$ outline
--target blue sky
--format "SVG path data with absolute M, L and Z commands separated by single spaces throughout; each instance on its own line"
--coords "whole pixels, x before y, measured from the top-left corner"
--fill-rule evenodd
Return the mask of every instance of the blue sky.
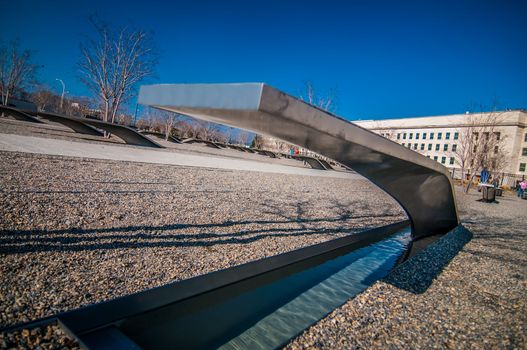
M 338 101 L 336 114 L 348 119 L 377 119 L 459 113 L 482 106 L 489 108 L 496 102 L 498 108 L 527 108 L 527 1 L 305 1 L 114 1 L 85 0 L 57 1 L 0 0 L 0 5 L 4 12 L 2 37 L 4 41 L 19 38 L 22 46 L 36 51 L 35 62 L 44 65 L 39 75 L 40 80 L 59 91 L 60 85 L 54 78 L 63 78 L 71 95 L 87 95 L 88 91 L 78 80 L 75 65 L 79 57 L 79 43 L 93 32 L 88 16 L 96 13 L 105 21 L 120 25 L 128 25 L 152 30 L 160 55 L 156 83 L 264 82 L 294 95 L 301 94 L 305 81 L 311 81 L 320 94 L 336 88 Z

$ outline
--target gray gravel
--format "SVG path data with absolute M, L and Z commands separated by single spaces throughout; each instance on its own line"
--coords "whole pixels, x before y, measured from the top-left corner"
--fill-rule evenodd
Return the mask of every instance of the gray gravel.
M 426 250 L 400 266 L 385 279 L 378 282 L 293 340 L 286 348 L 291 349 L 448 349 L 527 349 L 527 230 L 527 201 L 518 199 L 510 195 L 500 198 L 498 204 L 488 204 L 475 201 L 482 196 L 475 191 L 465 196 L 458 187 L 457 201 L 463 223 L 469 231 L 459 230 L 444 237 Z
M 370 227 L 387 224 L 404 219 L 404 214 L 395 202 L 367 181 L 260 173 L 80 159 L 3 152 L 0 168 L 0 272 L 3 282 L 0 286 L 0 326 L 7 326 L 120 296 L 328 240 Z
M 22 330 L 9 333 L 0 333 L 0 348 L 5 349 L 44 349 L 48 350 L 55 349 L 70 349 L 74 350 L 81 349 L 78 343 L 70 338 L 55 322 L 44 326 L 31 329 L 22 329 Z

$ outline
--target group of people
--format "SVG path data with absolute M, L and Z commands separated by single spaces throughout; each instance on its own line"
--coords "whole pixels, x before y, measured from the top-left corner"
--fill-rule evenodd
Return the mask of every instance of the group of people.
M 481 171 L 480 178 L 480 182 L 483 183 L 487 183 L 491 184 L 498 189 L 499 185 L 499 176 L 497 176 L 493 178 L 489 171 L 485 168 Z M 527 182 L 524 177 L 521 182 L 519 180 L 517 183 L 517 188 L 516 186 L 517 193 L 517 197 L 522 198 L 527 189 Z

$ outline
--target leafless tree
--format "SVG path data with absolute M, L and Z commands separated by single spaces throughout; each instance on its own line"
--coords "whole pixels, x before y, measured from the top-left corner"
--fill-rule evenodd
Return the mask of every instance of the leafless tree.
M 81 46 L 81 57 L 79 63 L 79 68 L 82 82 L 88 86 L 101 100 L 103 107 L 103 120 L 114 122 L 120 106 L 134 94 L 137 84 L 154 73 L 154 68 L 157 62 L 157 55 L 153 46 L 151 33 L 141 30 L 133 30 L 127 27 L 118 28 L 115 32 L 106 24 L 94 18 L 90 18 L 97 32 L 97 38 L 88 41 Z
M 300 95 L 300 99 L 308 103 L 325 111 L 331 112 L 335 109 L 336 105 L 336 94 L 335 89 L 331 89 L 327 95 L 322 95 L 316 92 L 314 87 L 312 83 L 308 81 L 309 82 L 305 82 L 305 91 Z
M 18 41 L 14 41 L 6 46 L 2 45 L 0 48 L 0 91 L 2 104 L 7 105 L 13 94 L 19 92 L 26 87 L 26 85 L 34 81 L 35 76 L 39 66 L 32 63 L 33 52 L 29 50 L 20 50 Z
M 254 136 L 253 140 L 251 145 L 253 148 L 262 149 L 264 143 L 263 136 L 257 134 L 257 135 Z
M 249 134 L 247 131 L 243 130 L 237 130 L 236 137 L 235 139 L 237 144 L 246 145 L 247 145 L 249 138 Z
M 459 129 L 459 140 L 456 151 L 452 152 L 461 169 L 462 179 L 469 178 L 468 184 L 465 188 L 465 194 L 469 191 L 472 182 L 475 177 L 481 170 L 485 168 L 495 173 L 503 170 L 506 165 L 505 161 L 506 157 L 503 145 L 504 138 L 499 129 L 499 125 L 503 115 L 499 112 L 494 112 L 471 114 L 467 115 L 465 125 Z
M 51 91 L 48 87 L 41 85 L 37 89 L 34 93 L 32 93 L 30 98 L 31 102 L 35 103 L 39 111 L 55 111 L 58 106 L 59 106 L 60 102 L 60 96 Z

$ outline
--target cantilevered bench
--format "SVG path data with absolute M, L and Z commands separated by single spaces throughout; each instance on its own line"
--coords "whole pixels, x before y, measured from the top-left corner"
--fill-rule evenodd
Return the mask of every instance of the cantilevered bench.
M 95 136 L 104 136 L 103 132 L 102 132 L 91 126 L 76 118 L 68 117 L 57 114 L 46 112 L 29 112 L 43 119 L 53 122 L 61 124 L 69 128 L 78 133 Z
M 21 111 L 17 109 L 2 105 L 0 105 L 0 114 L 4 114 L 14 119 L 22 121 L 37 123 L 43 123 L 42 121 L 35 117 L 25 112 Z
M 313 169 L 323 170 L 327 170 L 325 166 L 321 163 L 319 159 L 314 158 L 306 156 L 298 155 L 293 155 L 292 158 L 298 160 L 304 161 L 310 165 Z
M 334 170 L 334 169 L 329 163 L 329 162 L 323 159 L 321 159 L 317 158 L 320 163 L 327 169 L 325 170 Z
M 101 129 L 122 139 L 127 144 L 147 147 L 164 148 L 154 141 L 131 128 L 126 126 L 106 122 L 94 119 L 82 118 L 75 118 L 55 113 L 43 112 L 38 112 L 37 115 L 43 118 L 49 119 L 67 126 L 74 125 L 79 128 L 81 124 L 87 124 L 87 126 L 92 126 L 98 129 Z
M 139 133 L 148 135 L 152 135 L 157 137 L 165 139 L 166 137 L 166 135 L 160 132 L 153 131 L 147 130 L 139 130 Z M 183 142 L 179 138 L 169 135 L 168 140 L 169 141 L 175 143 L 181 144 Z
M 265 150 L 253 148 L 250 149 L 257 153 L 261 155 L 267 156 L 273 158 L 278 158 L 278 155 L 273 152 Z
M 221 147 L 215 143 L 216 142 L 201 139 L 193 138 L 188 138 L 183 140 L 182 139 L 181 143 L 193 144 L 194 143 L 202 143 L 209 147 L 218 149 L 222 149 L 222 147 Z

